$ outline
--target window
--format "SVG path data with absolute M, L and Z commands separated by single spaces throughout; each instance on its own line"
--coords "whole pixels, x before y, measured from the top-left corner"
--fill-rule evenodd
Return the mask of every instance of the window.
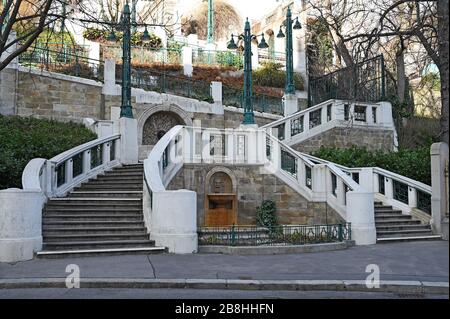
M 311 129 L 317 126 L 321 125 L 321 119 L 322 109 L 320 109 L 310 112 L 309 127 Z
M 373 123 L 377 123 L 377 115 L 376 113 L 377 109 L 376 107 L 372 107 L 372 117 Z
M 360 121 L 365 122 L 366 120 L 366 106 L 359 105 L 355 105 L 354 114 L 355 112 L 355 121 Z
M 333 195 L 336 196 L 337 180 L 337 178 L 335 174 L 331 173 L 331 184 L 332 190 L 331 190 Z
M 346 104 L 344 106 L 344 120 L 347 120 L 345 121 L 349 120 L 349 106 L 350 105 Z
M 328 104 L 330 105 L 327 105 L 327 122 L 331 121 L 332 119 L 332 104 Z
M 378 188 L 379 188 L 378 192 L 384 195 L 385 193 L 385 181 L 384 176 L 379 174 L 378 177 L 378 185 L 379 183 Z
M 301 117 L 291 120 L 291 136 L 294 136 L 298 134 L 303 132 L 303 126 L 304 116 L 301 116 Z
M 312 189 L 312 176 L 311 167 L 305 165 L 305 182 L 307 187 L 311 189 Z

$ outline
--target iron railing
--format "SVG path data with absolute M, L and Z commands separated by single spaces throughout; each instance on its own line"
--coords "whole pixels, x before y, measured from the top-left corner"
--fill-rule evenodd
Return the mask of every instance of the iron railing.
M 198 235 L 199 245 L 241 246 L 254 246 L 267 245 L 271 246 L 278 245 L 297 245 L 339 242 L 351 240 L 351 223 L 344 223 L 342 224 L 318 225 L 299 225 L 262 227 L 258 226 L 240 226 L 218 227 L 203 227 L 198 229 Z
M 252 99 L 253 107 L 255 111 L 270 113 L 274 114 L 283 115 L 284 111 L 283 106 L 283 102 L 281 97 L 273 96 L 268 95 L 259 93 L 252 93 Z M 240 108 L 244 107 L 243 90 L 241 89 L 234 88 L 224 85 L 222 87 L 222 100 L 224 105 L 228 106 L 232 106 Z
M 32 46 L 19 56 L 19 64 L 25 67 L 36 68 L 42 70 L 91 79 L 102 81 L 103 79 L 103 69 L 104 65 L 102 61 L 89 58 L 84 50 L 78 51 L 74 47 L 72 51 L 67 47 L 61 46 L 59 50 L 53 50 L 48 47 L 36 46 Z
M 155 91 L 161 93 L 167 93 L 195 99 L 202 101 L 212 102 L 210 83 L 202 81 L 196 81 L 191 79 L 145 69 L 133 68 L 131 74 L 131 78 L 132 86 L 135 87 L 150 91 Z M 121 82 L 121 71 L 116 72 L 116 82 L 120 84 Z
M 182 65 L 182 49 L 160 48 L 156 49 L 142 46 L 133 46 L 131 49 L 131 58 L 134 64 L 154 64 L 152 63 L 161 64 L 169 64 Z M 102 48 L 102 57 L 104 60 L 108 59 L 112 59 L 116 61 L 116 63 L 122 63 L 122 55 L 123 51 L 121 46 L 113 46 L 103 45 Z
M 383 56 L 380 55 L 349 67 L 343 68 L 328 74 L 315 78 L 309 78 L 309 107 L 331 99 L 354 100 L 361 102 L 378 102 L 384 99 L 386 95 L 385 68 Z

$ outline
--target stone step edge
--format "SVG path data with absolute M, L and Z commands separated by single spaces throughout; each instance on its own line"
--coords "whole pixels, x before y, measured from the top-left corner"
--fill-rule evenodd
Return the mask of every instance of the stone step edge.
M 402 240 L 400 241 L 411 240 L 415 240 L 434 239 L 442 239 L 442 236 L 440 235 L 431 235 L 427 236 L 419 236 L 401 237 L 385 237 L 377 238 L 377 242 L 390 241 L 397 241 Z
M 93 198 L 87 197 L 83 198 L 73 197 L 67 198 L 69 197 L 63 197 L 59 198 L 55 197 L 56 198 L 50 198 L 50 201 L 98 201 L 142 201 L 142 199 L 140 198 L 116 198 L 98 197 L 91 197 Z
M 106 288 L 153 289 L 157 288 L 176 289 L 218 289 L 241 290 L 277 290 L 300 291 L 348 291 L 371 292 L 409 293 L 430 294 L 449 294 L 449 282 L 411 281 L 380 281 L 379 288 L 372 288 L 367 286 L 366 281 L 362 280 L 253 280 L 231 279 L 158 279 L 136 278 L 80 278 L 80 288 Z M 0 279 L 0 289 L 20 289 L 43 288 L 67 288 L 66 283 L 66 278 L 22 278 L 18 279 Z
M 126 252 L 131 252 L 154 251 L 165 251 L 167 248 L 160 246 L 154 247 L 147 247 L 125 248 L 110 248 L 88 249 L 69 250 L 51 251 L 41 251 L 36 253 L 37 256 L 59 255 L 76 254 L 80 254 L 87 253 L 85 254 L 96 253 L 103 253 Z

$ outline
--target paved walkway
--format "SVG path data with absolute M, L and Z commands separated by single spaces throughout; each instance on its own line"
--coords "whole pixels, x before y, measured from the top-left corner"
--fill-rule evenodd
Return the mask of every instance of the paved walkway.
M 0 262 L 0 279 L 31 278 L 62 278 L 68 275 L 65 271 L 68 264 L 78 264 L 81 278 L 112 278 L 207 279 L 304 280 L 363 280 L 367 277 L 366 266 L 370 264 L 377 264 L 380 269 L 380 280 L 416 280 L 438 282 L 449 282 L 449 243 L 445 241 L 428 241 L 426 242 L 410 242 L 381 244 L 369 246 L 356 246 L 345 250 L 325 252 L 284 255 L 239 256 L 211 254 L 177 255 L 167 254 L 157 255 L 113 256 L 55 259 L 40 259 L 12 264 Z

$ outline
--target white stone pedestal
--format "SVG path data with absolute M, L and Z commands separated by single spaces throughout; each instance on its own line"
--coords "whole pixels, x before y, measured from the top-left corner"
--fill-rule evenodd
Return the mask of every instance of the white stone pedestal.
M 130 164 L 134 164 L 138 163 L 139 154 L 138 141 L 138 137 L 137 120 L 129 118 L 121 117 L 119 120 L 119 131 L 121 135 L 120 144 L 120 162 L 125 165 Z
M 298 111 L 298 99 L 296 95 L 294 94 L 285 94 L 283 98 L 284 102 L 284 116 L 287 116 L 294 113 Z

